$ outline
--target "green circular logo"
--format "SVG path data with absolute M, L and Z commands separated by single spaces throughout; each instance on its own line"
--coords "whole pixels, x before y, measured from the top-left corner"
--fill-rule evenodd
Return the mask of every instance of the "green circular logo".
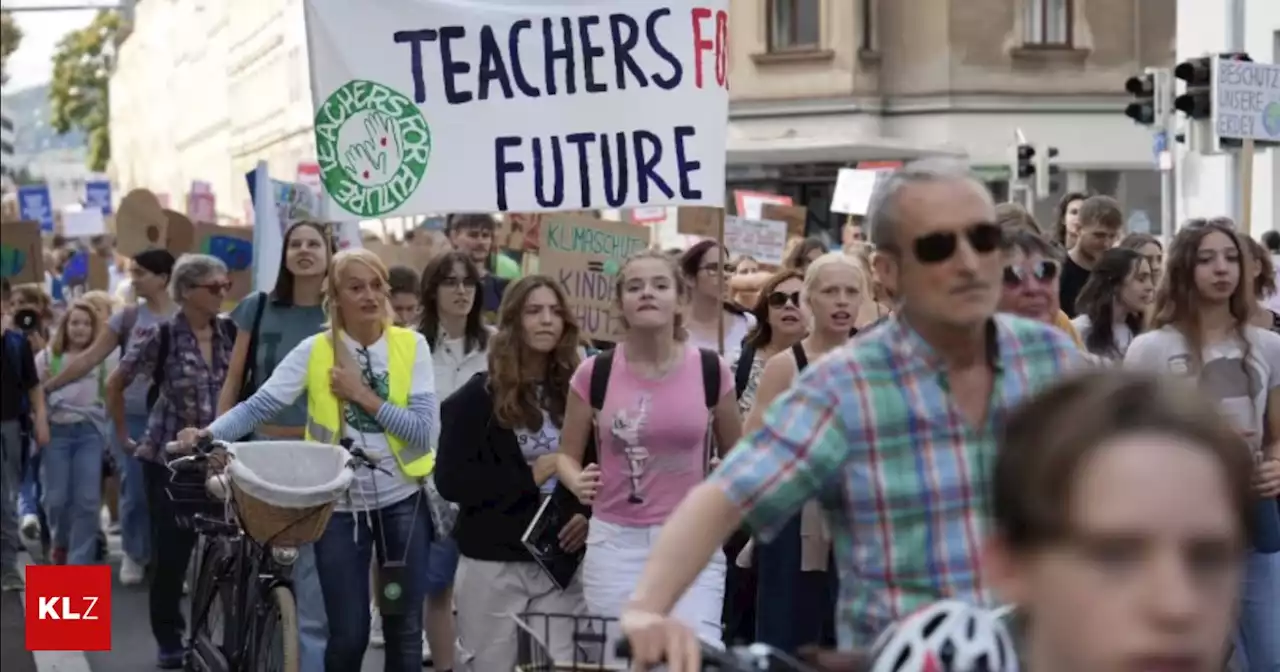
M 620 265 L 618 261 L 614 259 L 608 259 L 603 262 L 603 273 L 606 275 L 613 276 L 617 275 L 620 270 Z
M 433 140 L 429 125 L 411 98 L 380 84 L 364 80 L 352 80 L 333 92 L 318 109 L 314 120 L 317 154 L 323 184 L 327 193 L 347 212 L 361 217 L 372 218 L 391 212 L 408 200 L 420 186 L 430 159 Z
M 384 587 L 383 591 L 385 599 L 392 600 L 398 600 L 402 594 L 402 589 L 399 583 L 393 582 L 389 582 Z

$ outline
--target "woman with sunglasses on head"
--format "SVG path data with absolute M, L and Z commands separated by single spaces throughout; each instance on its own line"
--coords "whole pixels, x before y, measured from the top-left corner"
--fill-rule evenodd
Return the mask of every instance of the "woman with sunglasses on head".
M 1150 263 L 1139 253 L 1131 249 L 1114 248 L 1103 253 L 1077 299 L 1077 316 L 1071 322 L 1081 336 L 1088 352 L 1109 361 L 1121 360 L 1133 339 L 1143 332 L 1147 313 L 1154 296 L 1154 281 Z
M 536 562 L 521 538 L 548 497 L 565 521 L 557 534 L 561 551 L 578 554 L 586 541 L 589 511 L 555 479 L 571 377 L 580 360 L 578 353 L 579 332 L 561 285 L 545 275 L 530 275 L 509 285 L 498 313 L 498 330 L 489 338 L 488 369 L 471 377 L 443 403 L 436 484 L 443 497 L 459 505 L 455 535 L 460 555 L 455 592 L 460 645 L 473 654 L 467 669 L 482 672 L 513 669 L 518 658 L 516 617 L 532 611 L 561 617 L 527 624 L 547 640 L 553 659 L 564 662 L 582 660 L 574 654 L 574 616 L 585 611 L 580 573 L 559 586 Z
M 477 297 L 482 278 L 479 269 L 466 252 L 448 252 L 433 259 L 423 271 L 418 296 L 420 311 L 418 329 L 431 348 L 438 401 L 443 402 L 475 376 L 488 370 L 488 359 L 493 329 L 483 323 L 483 303 Z M 423 660 L 430 654 L 433 668 L 442 672 L 453 669 L 455 659 L 454 580 L 459 558 L 458 546 L 443 525 L 455 514 L 437 490 L 441 472 L 438 466 L 427 490 L 438 535 L 432 542 L 426 569 L 428 578 L 424 628 L 427 642 Z M 454 415 L 447 422 L 441 414 L 441 424 L 435 437 L 437 446 L 445 425 L 461 421 Z
M 1271 672 L 1280 666 L 1280 570 L 1280 442 L 1280 335 L 1250 324 L 1255 301 L 1248 272 L 1247 250 L 1231 227 L 1218 221 L 1182 228 L 1169 246 L 1164 279 L 1157 291 L 1151 330 L 1135 338 L 1125 355 L 1125 366 L 1189 379 L 1218 404 L 1222 412 L 1244 438 L 1255 463 L 1255 531 L 1245 579 L 1240 620 L 1240 641 L 1251 672 Z
M 1118 243 L 1118 247 L 1136 251 L 1147 261 L 1151 269 L 1154 284 L 1158 284 L 1162 276 L 1163 266 L 1164 247 L 1159 238 L 1147 233 L 1134 232 L 1128 234 Z
M 712 240 L 702 240 L 691 247 L 680 257 L 679 266 L 684 276 L 683 282 L 691 288 L 688 305 L 684 307 L 687 318 L 686 326 L 690 344 L 696 347 L 721 352 L 727 360 L 733 361 L 741 349 L 743 340 L 754 323 L 754 317 L 739 306 L 724 300 L 737 267 L 727 261 L 729 252 Z M 723 318 L 723 350 L 719 340 L 719 324 Z
M 203 429 L 186 429 L 179 433 L 180 444 L 190 446 L 202 436 L 228 441 L 251 433 L 306 394 L 306 441 L 336 443 L 346 437 L 377 462 L 378 470 L 358 469 L 347 496 L 339 500 L 324 532 L 315 543 L 315 556 L 328 625 L 324 670 L 337 672 L 359 669 L 369 640 L 370 624 L 368 570 L 375 555 L 382 584 L 398 584 L 399 592 L 379 590 L 384 599 L 396 602 L 396 616 L 383 612 L 386 641 L 384 668 L 389 672 L 421 669 L 424 569 L 433 532 L 422 488 L 435 463 L 430 444 L 438 416 L 430 351 L 419 333 L 394 326 L 387 268 L 371 251 L 357 248 L 337 253 L 326 278 L 324 304 L 329 323 L 325 331 L 307 338 L 289 352 L 255 393 Z
M 285 234 L 275 285 L 271 292 L 262 291 L 243 299 L 230 314 L 238 331 L 218 403 L 219 413 L 224 414 L 263 385 L 284 357 L 304 340 L 322 331 L 326 319 L 322 304 L 325 280 L 331 255 L 330 239 L 322 224 L 310 221 L 300 221 L 290 226 Z M 291 574 L 295 587 L 299 625 L 299 663 L 302 669 L 323 669 L 327 631 L 325 609 L 321 595 L 313 544 L 301 546 Z M 305 402 L 299 399 L 256 429 L 254 440 L 299 440 L 303 438 L 307 415 Z
M 582 572 L 584 593 L 592 615 L 618 618 L 635 586 L 658 531 L 682 497 L 705 478 L 709 465 L 709 446 L 731 447 L 740 436 L 741 424 L 732 377 L 725 362 L 711 350 L 698 347 L 684 338 L 681 309 L 691 298 L 683 282 L 686 276 L 662 253 L 647 249 L 624 260 L 618 273 L 615 300 L 626 332 L 615 349 L 587 359 L 573 375 L 561 438 L 560 480 L 583 502 L 593 504 L 593 514 Z M 717 550 L 715 560 L 699 575 L 674 612 L 708 641 L 720 642 L 725 572 L 723 555 Z M 599 446 L 599 465 L 583 461 L 594 428 Z M 611 642 L 604 653 L 612 658 Z
M 757 640 L 790 653 L 807 644 L 834 645 L 835 576 L 830 571 L 831 542 L 817 501 L 808 503 L 770 542 L 757 544 Z M 844 345 L 852 336 L 859 307 L 869 294 L 868 281 L 859 264 L 841 251 L 824 254 L 807 267 L 799 297 L 811 325 L 808 336 L 769 359 L 760 380 L 756 400 L 744 424 L 744 434 L 762 427 L 764 410 L 791 385 L 809 363 Z
M 1017 315 L 1056 326 L 1065 332 L 1083 349 L 1083 343 L 1074 327 L 1058 305 L 1058 286 L 1060 275 L 1062 253 L 1041 236 L 1022 229 L 1004 229 L 1005 262 L 999 311 Z
M 188 564 L 196 541 L 195 532 L 178 524 L 175 508 L 166 491 L 171 475 L 165 464 L 164 445 L 175 440 L 181 427 L 212 422 L 217 414 L 217 401 L 226 376 L 237 331 L 231 320 L 218 316 L 231 285 L 224 262 L 208 255 L 184 254 L 172 268 L 171 295 L 180 312 L 132 344 L 107 383 L 107 407 L 121 442 L 141 460 L 149 507 L 152 551 L 151 582 L 149 592 L 151 627 L 159 648 L 158 665 L 161 669 L 180 669 L 183 663 L 183 638 L 186 626 L 180 607 Z M 146 431 L 136 444 L 120 429 L 127 427 L 125 391 L 139 375 L 151 378 L 145 401 L 151 407 Z

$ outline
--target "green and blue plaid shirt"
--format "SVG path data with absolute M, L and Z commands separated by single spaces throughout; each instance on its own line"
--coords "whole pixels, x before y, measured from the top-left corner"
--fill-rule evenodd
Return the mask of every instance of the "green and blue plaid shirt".
M 712 478 L 745 513 L 747 522 L 763 539 L 770 539 L 810 498 L 819 498 L 831 525 L 841 588 L 836 616 L 841 647 L 868 646 L 886 626 L 923 606 L 946 597 L 986 603 L 979 565 L 998 431 L 1013 407 L 1084 361 L 1079 350 L 1067 335 L 1050 325 L 1001 314 L 989 323 L 989 352 L 996 374 L 985 425 L 972 427 L 949 397 L 947 369 L 939 354 L 902 320 L 894 317 L 808 367 L 793 386 L 767 409 L 764 426 L 734 447 Z

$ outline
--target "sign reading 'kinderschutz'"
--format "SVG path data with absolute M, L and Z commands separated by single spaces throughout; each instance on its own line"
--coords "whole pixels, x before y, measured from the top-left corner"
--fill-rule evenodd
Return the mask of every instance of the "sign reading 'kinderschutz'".
M 1218 137 L 1242 140 L 1251 139 L 1258 141 L 1280 142 L 1280 65 L 1218 59 L 1218 69 L 1216 74 L 1217 98 L 1215 102 L 1216 129 Z
M 728 0 L 577 0 L 573 2 L 497 2 L 486 0 L 304 0 L 313 90 L 317 157 L 331 217 L 346 220 L 452 212 L 527 212 L 629 208 L 654 205 L 723 205 L 727 110 Z

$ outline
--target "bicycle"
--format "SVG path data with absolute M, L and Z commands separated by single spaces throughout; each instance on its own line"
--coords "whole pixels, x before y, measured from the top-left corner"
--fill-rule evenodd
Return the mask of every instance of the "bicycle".
M 261 522 L 244 515 L 252 500 L 230 482 L 224 472 L 228 459 L 234 459 L 236 445 L 202 438 L 191 455 L 168 462 L 173 473 L 168 494 L 176 505 L 197 507 L 186 519 L 199 537 L 196 555 L 196 576 L 191 595 L 191 628 L 184 669 L 194 672 L 299 672 L 298 617 L 290 570 L 298 555 L 297 546 L 319 536 L 332 510 L 332 504 L 296 511 L 294 518 L 264 533 Z M 349 455 L 343 470 L 353 474 L 356 467 L 378 469 L 374 461 L 347 441 L 341 443 Z M 178 474 L 192 469 L 201 476 L 198 484 L 179 481 Z M 308 525 L 306 532 L 295 531 Z

